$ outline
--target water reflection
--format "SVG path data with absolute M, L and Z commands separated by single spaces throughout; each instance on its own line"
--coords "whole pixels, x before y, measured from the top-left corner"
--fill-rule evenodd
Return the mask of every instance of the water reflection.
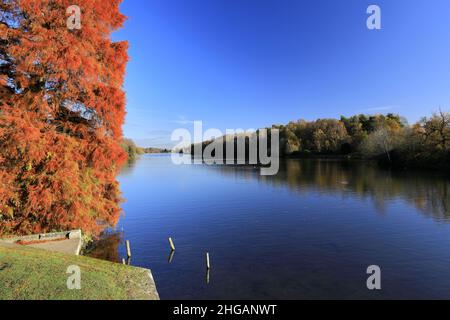
M 297 192 L 317 192 L 332 195 L 340 194 L 344 196 L 349 195 L 371 199 L 380 213 L 384 213 L 386 204 L 389 200 L 402 199 L 413 205 L 424 214 L 440 221 L 450 222 L 450 180 L 441 173 L 414 171 L 391 171 L 381 169 L 374 163 L 355 161 L 309 160 L 288 159 L 280 163 L 280 172 L 275 176 L 260 176 L 258 168 L 248 167 L 242 167 L 238 170 L 233 166 L 217 166 L 209 168 L 220 172 L 224 175 L 231 175 L 237 178 L 246 179 L 256 179 L 261 182 L 280 187 L 286 186 L 291 190 Z
M 168 262 L 170 265 L 173 261 L 173 257 L 174 258 L 175 251 L 171 250 L 168 258 Z
M 119 252 L 119 248 L 123 243 L 123 234 L 120 232 L 106 232 L 86 250 L 85 255 L 93 258 L 115 262 L 122 262 Z
M 165 299 L 303 299 L 443 298 L 450 299 L 450 243 L 449 180 L 441 175 L 414 171 L 402 172 L 385 171 L 370 163 L 314 160 L 283 160 L 278 176 L 260 176 L 260 169 L 250 166 L 174 166 L 169 156 L 143 156 L 131 167 L 122 172 L 120 179 L 122 193 L 127 200 L 123 205 L 124 213 L 117 228 L 124 232 L 107 234 L 91 254 L 96 257 L 116 261 L 126 256 L 124 238 L 132 241 L 133 265 L 151 269 L 161 297 Z M 382 266 L 384 291 L 377 293 L 366 290 L 367 267 L 373 264 Z M 211 274 L 205 271 L 205 252 L 210 252 L 214 258 Z M 168 236 L 177 240 L 177 255 L 169 254 Z

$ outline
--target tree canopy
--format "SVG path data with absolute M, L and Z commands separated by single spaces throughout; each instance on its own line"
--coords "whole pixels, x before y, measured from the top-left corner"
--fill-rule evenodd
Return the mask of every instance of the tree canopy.
M 67 0 L 2 0 L 0 8 L 0 234 L 19 233 L 33 233 L 75 228 L 81 228 L 88 233 L 97 233 L 105 227 L 116 224 L 121 213 L 120 206 L 121 199 L 116 175 L 127 156 L 120 145 L 125 112 L 125 94 L 122 88 L 127 60 L 127 42 L 111 42 L 111 33 L 121 27 L 126 17 L 119 12 L 120 0 L 78 0 L 77 4 L 81 9 L 82 29 L 70 30 L 67 26 L 67 9 L 72 3 Z
M 292 121 L 285 125 L 273 125 L 272 128 L 280 130 L 280 156 L 307 156 L 311 155 L 322 156 L 343 156 L 357 158 L 376 159 L 380 162 L 391 166 L 408 167 L 431 167 L 450 168 L 450 114 L 440 110 L 429 118 L 425 118 L 410 126 L 402 116 L 391 113 L 387 114 L 367 115 L 361 114 L 348 117 L 343 116 L 339 119 L 320 119 L 312 121 L 302 120 Z M 212 141 L 205 141 L 201 143 L 203 151 Z M 227 154 L 225 142 L 223 154 Z M 248 140 L 245 145 L 248 151 Z M 190 146 L 193 152 L 195 146 Z

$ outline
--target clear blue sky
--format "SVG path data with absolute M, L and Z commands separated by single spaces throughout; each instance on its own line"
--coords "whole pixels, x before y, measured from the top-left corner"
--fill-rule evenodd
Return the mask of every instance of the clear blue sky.
M 286 123 L 292 120 L 336 117 L 361 113 L 399 113 L 412 122 L 438 109 L 450 110 L 450 0 L 444 0 L 338 0 L 124 0 L 121 11 L 129 17 L 125 27 L 114 35 L 114 40 L 128 40 L 130 44 L 130 60 L 127 70 L 125 89 L 127 93 L 127 117 L 124 132 L 126 136 L 134 139 L 142 146 L 170 146 L 170 135 L 173 129 L 181 127 L 192 128 L 191 121 L 202 120 L 206 128 L 257 128 Z M 382 12 L 382 31 L 369 31 L 366 26 L 366 9 L 371 4 L 380 5 Z

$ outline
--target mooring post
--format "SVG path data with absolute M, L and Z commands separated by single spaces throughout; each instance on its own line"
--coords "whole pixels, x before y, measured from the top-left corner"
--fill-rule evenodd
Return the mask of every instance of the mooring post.
M 211 268 L 210 263 L 210 259 L 208 251 L 206 254 L 206 266 L 207 270 L 210 270 Z
M 129 259 L 131 257 L 131 253 L 130 244 L 129 240 L 126 240 L 126 243 L 127 255 Z
M 169 255 L 168 262 L 169 264 L 172 263 L 175 251 L 172 250 Z
M 171 237 L 170 236 L 168 240 L 169 240 L 170 247 L 172 251 L 175 251 L 175 248 L 174 243 Z

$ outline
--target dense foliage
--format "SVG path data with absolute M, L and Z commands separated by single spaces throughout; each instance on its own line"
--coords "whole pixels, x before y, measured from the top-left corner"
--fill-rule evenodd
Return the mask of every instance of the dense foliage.
M 149 147 L 146 148 L 137 146 L 135 142 L 131 139 L 126 138 L 122 141 L 121 145 L 124 151 L 127 153 L 129 162 L 133 162 L 139 155 L 146 154 L 151 154 L 168 153 L 172 152 L 168 149 L 165 149 Z
M 121 212 L 119 204 L 121 200 L 116 174 L 127 157 L 120 145 L 125 111 L 125 96 L 122 87 L 127 59 L 127 42 L 113 43 L 110 38 L 111 33 L 122 26 L 125 18 L 119 11 L 120 0 L 78 0 L 77 4 L 82 10 L 82 29 L 68 30 L 66 10 L 73 2 L 66 0 L 2 0 L 0 7 L 0 234 L 24 234 L 66 229 L 80 228 L 89 233 L 97 233 L 105 227 L 116 224 Z
M 358 115 L 348 118 L 342 116 L 340 120 L 332 119 L 322 119 L 310 122 L 302 120 L 284 125 L 274 127 L 280 129 L 281 143 L 281 153 L 285 155 L 303 155 L 310 154 L 329 155 L 351 155 L 366 158 L 374 158 L 385 164 L 396 166 L 445 167 L 450 165 L 450 114 L 441 111 L 428 118 L 424 118 L 413 125 L 409 125 L 402 117 L 393 114 L 368 116 L 364 115 Z
M 272 128 L 280 130 L 280 155 L 287 157 L 324 156 L 376 159 L 382 164 L 394 167 L 415 167 L 450 168 L 450 114 L 440 111 L 429 118 L 425 118 L 413 125 L 409 125 L 405 119 L 398 115 L 391 114 L 383 115 L 357 115 L 350 117 L 343 116 L 339 119 L 320 119 L 313 121 L 300 120 L 295 122 L 291 122 L 286 125 L 273 125 Z M 201 151 L 205 149 L 213 140 L 202 142 Z M 226 137 L 223 141 L 223 154 L 226 154 L 226 140 L 233 137 Z M 247 135 L 245 142 L 247 151 L 246 160 L 248 155 L 249 140 Z M 196 145 L 192 144 L 189 151 L 194 154 Z
M 144 153 L 143 149 L 137 146 L 133 140 L 126 138 L 122 141 L 121 145 L 123 149 L 127 154 L 128 158 L 128 161 L 132 162 L 133 161 L 140 155 Z
M 347 154 L 359 151 L 360 147 L 378 130 L 387 130 L 391 132 L 395 132 L 400 130 L 406 126 L 406 122 L 396 115 L 390 114 L 386 115 L 376 115 L 370 116 L 362 115 L 358 115 L 347 118 L 343 116 L 340 120 L 334 119 L 321 119 L 314 121 L 310 121 L 300 120 L 296 122 L 291 122 L 287 125 L 275 126 L 273 127 L 280 129 L 280 133 L 282 149 L 282 154 L 289 155 L 299 153 L 332 154 Z

